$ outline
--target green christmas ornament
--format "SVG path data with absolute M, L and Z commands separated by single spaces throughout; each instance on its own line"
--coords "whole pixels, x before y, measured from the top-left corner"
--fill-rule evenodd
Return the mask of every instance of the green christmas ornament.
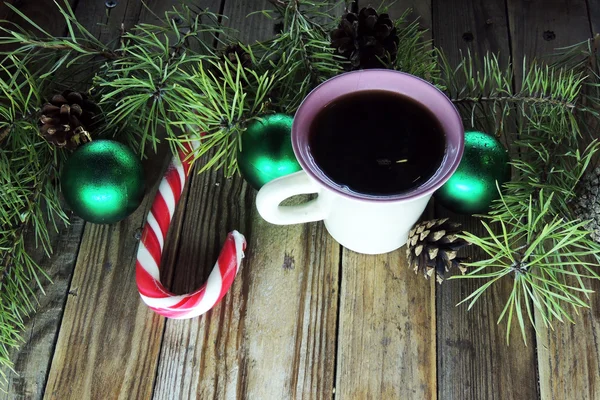
M 76 214 L 86 221 L 96 223 L 108 224 L 117 222 L 127 217 L 140 205 L 144 194 L 144 179 L 143 170 L 140 160 L 126 145 L 110 140 L 97 140 L 79 147 L 66 162 L 61 177 L 61 189 L 67 203 Z
M 450 179 L 435 193 L 435 199 L 451 211 L 461 214 L 475 214 L 487 212 L 493 200 L 499 198 L 496 180 L 500 186 L 510 178 L 510 169 L 508 153 L 504 146 L 494 137 L 485 133 L 476 131 L 465 132 L 464 154 L 457 169 Z
M 249 124 L 242 136 L 242 142 L 241 151 L 238 151 L 237 160 L 240 171 L 245 180 L 253 187 L 258 190 L 266 183 L 276 178 L 281 177 L 300 170 L 301 168 L 295 157 L 291 142 L 291 130 L 293 117 L 283 114 L 274 114 L 265 116 Z

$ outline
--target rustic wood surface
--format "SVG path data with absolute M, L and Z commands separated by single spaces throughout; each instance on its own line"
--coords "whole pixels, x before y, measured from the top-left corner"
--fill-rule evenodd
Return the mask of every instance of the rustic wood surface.
M 388 254 L 375 256 L 365 256 L 346 249 L 342 249 L 340 301 L 336 380 L 336 398 L 345 399 L 418 398 L 433 398 L 436 392 L 435 331 L 435 302 L 433 281 L 427 282 L 407 268 L 405 248 Z M 389 12 L 399 16 L 405 9 L 420 4 L 421 9 L 429 9 L 427 2 L 405 0 L 397 2 L 390 7 Z M 430 15 L 424 14 L 421 18 L 425 25 Z
M 600 351 L 598 339 L 600 332 L 600 299 L 594 295 L 590 300 L 591 309 L 585 310 L 574 316 L 575 324 L 555 324 L 554 330 L 542 329 L 537 341 L 540 394 L 543 399 L 558 399 L 575 398 L 596 399 L 600 398 Z M 508 11 L 511 22 L 511 37 L 513 37 L 513 57 L 521 57 L 526 54 L 531 57 L 539 57 L 550 52 L 554 48 L 581 42 L 591 35 L 600 20 L 600 2 L 580 0 L 554 0 L 550 2 L 535 0 L 527 3 L 525 8 L 520 0 L 509 1 Z M 592 286 L 597 292 L 600 287 L 595 281 Z M 527 20 L 536 22 L 530 25 Z
M 479 280 L 451 281 L 437 288 L 438 370 L 438 397 L 445 399 L 532 399 L 537 397 L 537 379 L 535 365 L 535 348 L 531 343 L 528 347 L 514 334 L 508 349 L 505 338 L 506 325 L 496 323 L 505 305 L 505 301 L 512 288 L 512 280 L 504 280 L 488 290 L 470 311 L 465 305 L 455 307 L 459 302 L 481 285 Z M 446 53 L 451 62 L 458 63 L 461 55 L 469 51 L 480 60 L 488 52 L 499 53 L 501 62 L 507 63 L 510 56 L 510 41 L 504 0 L 491 0 L 484 2 L 473 0 L 463 0 L 451 2 L 438 0 L 433 27 L 435 41 Z M 484 230 L 477 219 L 457 216 L 438 205 L 435 212 L 438 217 L 448 217 L 461 222 L 468 231 L 485 236 Z M 481 255 L 474 247 L 466 251 L 468 257 L 478 259 Z M 519 331 L 515 320 L 513 331 Z M 529 329 L 529 337 L 534 331 Z
M 177 293 L 195 288 L 205 279 L 227 232 L 236 228 L 248 237 L 248 249 L 242 270 L 227 296 L 209 314 L 189 321 L 167 320 L 152 313 L 140 302 L 134 280 L 137 239 L 165 162 L 147 164 L 148 194 L 141 207 L 125 221 L 111 226 L 98 226 L 73 218 L 73 226 L 56 234 L 56 254 L 42 265 L 55 282 L 40 299 L 39 311 L 28 321 L 24 347 L 13 355 L 18 375 L 11 374 L 7 393 L 0 395 L 1 399 L 238 399 L 342 398 L 347 399 L 600 399 L 600 352 L 597 339 L 600 328 L 600 298 L 592 297 L 592 308 L 576 318 L 577 325 L 559 325 L 524 344 L 516 335 L 507 347 L 504 324 L 495 324 L 511 282 L 489 291 L 471 311 L 454 306 L 477 286 L 475 281 L 454 281 L 438 286 L 408 271 L 403 249 L 383 256 L 364 256 L 342 248 L 328 234 L 321 223 L 280 227 L 263 222 L 254 206 L 255 192 L 239 178 L 225 179 L 217 171 L 191 177 L 169 233 L 163 262 L 162 279 Z M 394 17 L 410 6 L 434 40 L 455 61 L 460 51 L 499 51 L 502 59 L 542 56 L 556 47 L 584 40 L 600 28 L 600 0 L 493 0 L 482 2 L 471 0 L 399 0 L 388 9 Z M 120 28 L 156 18 L 137 0 L 121 0 L 107 13 L 104 0 L 72 0 L 78 18 L 102 41 L 117 38 Z M 268 0 L 193 0 L 197 4 L 228 16 L 227 25 L 238 30 L 244 41 L 262 40 L 273 33 L 273 22 L 258 15 L 247 18 L 248 13 L 269 7 Z M 15 1 L 11 3 L 57 34 L 64 30 L 64 24 L 52 12 L 51 0 Z M 178 0 L 146 0 L 146 4 L 157 15 L 172 7 Z M 450 215 L 441 207 L 433 207 L 428 215 Z M 469 229 L 477 229 L 475 220 L 463 219 Z M 3 5 L 0 16 L 14 18 Z
M 57 232 L 49 230 L 54 253 L 51 258 L 47 258 L 41 249 L 35 250 L 33 257 L 54 283 L 42 280 L 45 296 L 37 286 L 31 285 L 37 301 L 37 312 L 25 320 L 27 329 L 23 334 L 24 343 L 20 351 L 14 351 L 12 357 L 18 375 L 8 370 L 3 371 L 8 375 L 8 392 L 0 392 L 0 400 L 39 398 L 43 395 L 64 308 L 65 303 L 83 232 L 84 222 L 73 216 L 70 227 L 63 227 Z M 30 2 L 24 4 L 17 1 L 6 2 L 18 6 L 21 11 L 35 22 L 43 26 L 50 34 L 63 35 L 65 28 L 65 23 L 51 0 L 40 0 L 36 3 Z M 20 20 L 13 11 L 3 5 L 0 9 L 0 19 L 19 23 Z M 35 249 L 35 241 L 30 234 L 28 248 Z

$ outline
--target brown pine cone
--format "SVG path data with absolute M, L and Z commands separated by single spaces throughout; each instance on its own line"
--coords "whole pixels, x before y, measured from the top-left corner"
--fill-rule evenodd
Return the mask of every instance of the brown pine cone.
M 582 220 L 590 220 L 586 226 L 590 233 L 590 237 L 595 241 L 600 243 L 600 167 L 592 168 L 584 174 L 578 185 L 576 190 L 577 196 L 574 201 L 574 210 L 576 217 Z
M 350 69 L 384 68 L 396 58 L 399 40 L 395 26 L 387 13 L 379 15 L 373 7 L 361 8 L 360 13 L 346 12 L 343 16 L 338 28 L 331 32 L 331 42 L 337 53 L 350 61 Z
M 78 146 L 91 140 L 87 129 L 92 126 L 93 119 L 98 110 L 98 106 L 93 101 L 89 100 L 85 94 L 73 91 L 66 91 L 61 94 L 54 95 L 51 100 L 42 107 L 40 121 L 40 133 L 49 143 L 72 150 L 78 147 Z
M 463 274 L 467 269 L 460 264 L 465 260 L 457 257 L 457 252 L 462 248 L 470 244 L 469 242 L 456 236 L 461 232 L 460 224 L 452 222 L 448 222 L 448 218 L 445 218 L 417 223 L 409 233 L 409 238 L 407 244 L 407 254 L 409 267 L 413 268 L 416 273 L 421 271 L 427 280 L 436 271 L 436 278 L 439 284 L 443 281 L 445 273 L 451 269 L 457 267 Z
M 244 68 L 252 68 L 252 60 L 250 55 L 238 44 L 231 44 L 226 47 L 224 53 L 224 57 L 230 61 L 235 65 L 238 59 Z

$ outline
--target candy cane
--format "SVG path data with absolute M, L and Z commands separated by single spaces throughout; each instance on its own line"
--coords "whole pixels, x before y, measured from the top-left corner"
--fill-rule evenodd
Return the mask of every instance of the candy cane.
M 193 142 L 173 158 L 161 182 L 142 233 L 137 255 L 136 268 L 136 281 L 141 298 L 153 311 L 166 317 L 178 319 L 193 318 L 206 312 L 216 305 L 229 289 L 240 267 L 246 245 L 245 237 L 236 230 L 229 233 L 216 263 L 206 283 L 199 289 L 192 293 L 181 295 L 176 295 L 166 290 L 160 281 L 160 262 L 165 238 L 178 201 L 185 186 L 190 168 L 190 164 L 187 157 L 199 142 Z

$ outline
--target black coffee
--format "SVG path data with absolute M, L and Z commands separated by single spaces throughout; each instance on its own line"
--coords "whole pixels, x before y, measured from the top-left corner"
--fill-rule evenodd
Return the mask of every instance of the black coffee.
M 357 92 L 345 95 L 335 100 L 318 113 L 310 128 L 309 139 L 310 152 L 323 173 L 344 189 L 359 193 L 378 196 L 404 193 L 421 185 L 431 178 L 441 164 L 445 151 L 445 137 L 441 126 L 434 114 L 421 104 L 405 96 L 385 91 L 376 90 Z

